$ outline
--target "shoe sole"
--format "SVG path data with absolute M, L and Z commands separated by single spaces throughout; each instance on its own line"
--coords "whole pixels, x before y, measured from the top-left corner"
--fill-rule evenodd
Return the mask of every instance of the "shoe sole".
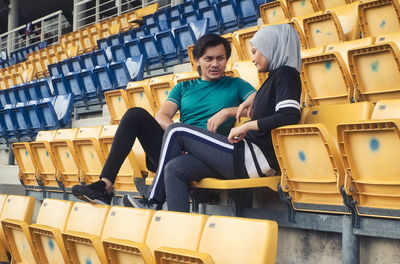
M 139 205 L 136 201 L 135 199 L 130 196 L 127 195 L 123 197 L 123 204 L 125 207 L 140 208 L 144 208 L 144 207 Z
M 77 198 L 83 201 L 88 202 L 92 204 L 98 204 L 107 205 L 107 204 L 99 200 L 94 199 L 96 200 L 91 199 L 85 195 L 79 192 L 78 190 L 72 189 L 72 194 Z

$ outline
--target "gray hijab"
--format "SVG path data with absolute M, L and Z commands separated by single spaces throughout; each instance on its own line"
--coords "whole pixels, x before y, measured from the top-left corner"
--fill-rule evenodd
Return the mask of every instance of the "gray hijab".
M 280 24 L 278 25 L 270 25 L 259 29 L 249 42 L 262 53 L 267 60 L 268 66 L 268 71 L 274 70 L 282 66 L 289 66 L 294 68 L 300 73 L 301 62 L 300 47 L 300 43 L 298 34 L 294 28 L 288 24 Z

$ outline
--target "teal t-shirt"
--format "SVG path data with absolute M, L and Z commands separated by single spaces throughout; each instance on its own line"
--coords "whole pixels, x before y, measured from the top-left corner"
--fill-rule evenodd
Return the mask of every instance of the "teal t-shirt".
M 250 84 L 239 78 L 223 77 L 216 81 L 206 81 L 199 79 L 182 82 L 173 87 L 166 101 L 171 101 L 177 104 L 180 111 L 180 121 L 189 124 L 205 129 L 207 129 L 207 120 L 219 111 L 225 108 L 236 107 L 241 103 L 246 100 L 248 96 L 256 91 Z M 234 117 L 228 119 L 218 127 L 217 133 L 227 136 L 235 121 Z

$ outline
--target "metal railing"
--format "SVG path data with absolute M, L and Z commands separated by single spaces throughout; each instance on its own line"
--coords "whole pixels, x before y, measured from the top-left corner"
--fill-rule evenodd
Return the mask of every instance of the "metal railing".
M 7 50 L 9 55 L 14 51 L 35 44 L 37 44 L 43 41 L 47 41 L 48 45 L 55 43 L 58 43 L 59 39 L 63 32 L 62 33 L 63 28 L 70 26 L 63 15 L 61 10 L 58 11 L 43 17 L 31 22 L 32 26 L 31 32 L 26 32 L 26 24 L 7 32 L 0 35 L 0 50 Z
M 142 7 L 159 2 L 159 8 L 167 7 L 171 5 L 171 0 L 160 1 L 152 0 L 141 0 L 143 1 L 135 0 L 74 0 L 73 28 L 74 31 L 92 24 L 94 24 L 107 19 L 118 16 L 136 9 L 142 8 Z

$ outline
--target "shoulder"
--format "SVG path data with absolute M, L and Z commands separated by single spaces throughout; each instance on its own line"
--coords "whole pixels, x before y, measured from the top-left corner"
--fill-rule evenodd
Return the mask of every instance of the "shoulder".
M 293 77 L 300 76 L 300 74 L 295 68 L 288 66 L 283 66 L 278 68 L 274 71 L 274 75 L 277 77 L 286 76 L 291 76 Z

